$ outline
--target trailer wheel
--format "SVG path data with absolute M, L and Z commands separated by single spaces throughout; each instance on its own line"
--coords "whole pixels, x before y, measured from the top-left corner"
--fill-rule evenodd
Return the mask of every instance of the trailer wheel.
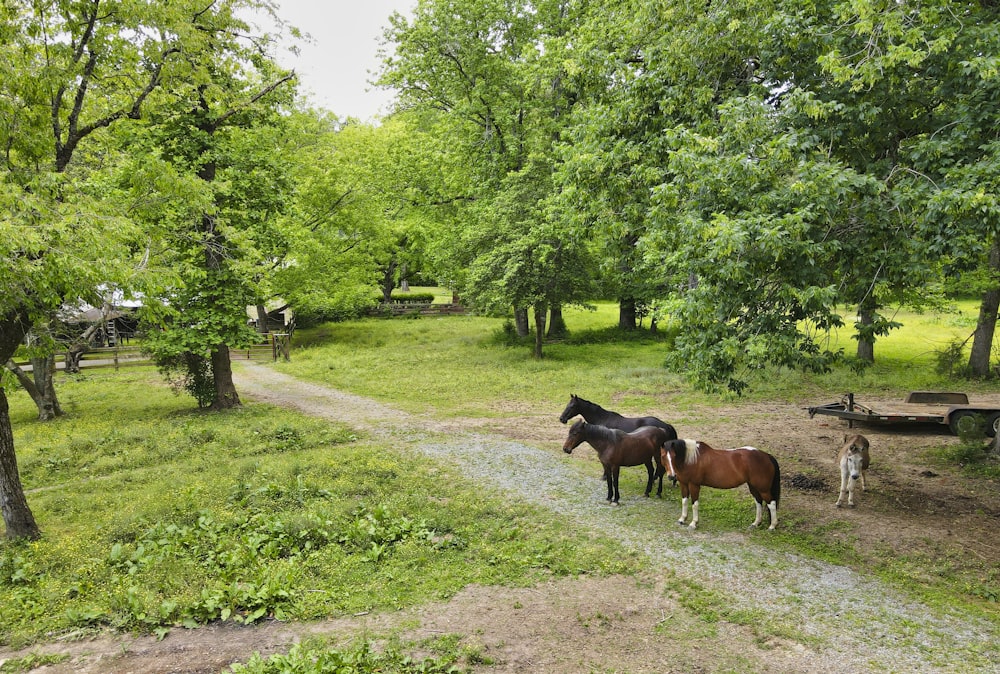
M 1000 430 L 1000 411 L 995 411 L 990 413 L 987 417 L 985 429 L 986 435 L 991 438 L 996 436 Z
M 981 415 L 971 411 L 957 411 L 949 417 L 949 428 L 954 435 L 959 435 L 962 433 L 974 433 L 985 430 L 982 425 L 983 420 Z M 992 430 L 993 426 L 987 427 Z

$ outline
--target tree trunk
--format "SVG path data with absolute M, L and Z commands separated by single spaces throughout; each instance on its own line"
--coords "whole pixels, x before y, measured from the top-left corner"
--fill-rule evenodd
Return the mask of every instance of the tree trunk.
M 40 532 L 26 501 L 18 471 L 8 403 L 3 387 L 0 387 L 0 506 L 6 529 L 7 539 L 26 538 L 34 539 L 40 537 Z M 29 330 L 31 325 L 26 314 L 15 310 L 0 317 L 0 361 L 5 363 L 12 359 L 15 352 Z
M 858 323 L 861 327 L 858 331 L 858 345 L 856 355 L 859 360 L 870 363 L 874 363 L 874 342 L 872 338 L 865 336 L 872 334 L 870 329 L 874 322 L 874 309 L 867 306 L 863 306 L 858 308 Z
M 395 273 L 397 266 L 396 260 L 392 259 L 388 264 L 384 272 L 381 285 L 382 287 L 383 301 L 388 304 L 391 300 L 391 294 L 395 286 Z
M 256 304 L 257 319 L 258 323 L 257 328 L 259 334 L 264 335 L 269 334 L 269 316 L 265 304 Z
M 98 320 L 90 324 L 86 329 L 67 349 L 64 363 L 66 373 L 80 373 L 80 362 L 83 354 L 89 351 L 91 343 L 98 331 L 103 330 L 112 313 L 113 308 L 110 302 L 106 301 L 102 306 L 101 314 Z
M 562 312 L 561 305 L 555 304 L 549 309 L 550 319 L 547 334 L 549 338 L 560 337 L 564 337 L 569 333 Z
M 995 286 L 983 293 L 969 361 L 969 370 L 974 376 L 981 377 L 989 376 L 991 372 L 990 365 L 993 341 L 1000 305 L 1000 287 Z M 996 239 L 989 254 L 989 268 L 994 277 L 1000 269 L 1000 239 Z
M 994 435 L 990 442 L 986 448 L 986 452 L 996 457 L 1000 458 L 1000 431 Z
M 11 361 L 8 361 L 7 368 L 15 375 L 19 382 L 35 403 L 38 410 L 38 420 L 43 421 L 48 421 L 64 414 L 58 401 L 54 385 L 55 369 L 55 356 L 51 355 L 44 358 L 31 358 L 33 376 L 29 376 L 26 372 Z
M 80 373 L 80 364 L 82 357 L 89 349 L 88 345 L 81 343 L 76 343 L 68 347 L 64 359 L 65 372 L 75 374 Z
M 521 338 L 527 337 L 529 333 L 529 320 L 527 308 L 519 308 L 515 307 L 514 311 L 514 315 L 516 331 L 517 336 Z
M 619 328 L 629 331 L 635 331 L 637 324 L 636 322 L 637 318 L 636 303 L 634 298 L 623 298 L 619 300 Z
M 211 353 L 211 360 L 215 390 L 215 395 L 210 408 L 214 410 L 230 409 L 242 406 L 233 379 L 229 349 L 227 345 L 221 344 Z
M 6 529 L 6 538 L 11 539 L 27 538 L 36 540 L 41 534 L 25 498 L 18 471 L 8 403 L 4 390 L 0 386 L 0 505 Z
M 542 349 L 545 330 L 546 316 L 546 308 L 544 304 L 536 304 L 534 308 L 535 332 L 535 337 L 534 350 L 533 354 L 536 359 L 540 359 L 544 356 Z

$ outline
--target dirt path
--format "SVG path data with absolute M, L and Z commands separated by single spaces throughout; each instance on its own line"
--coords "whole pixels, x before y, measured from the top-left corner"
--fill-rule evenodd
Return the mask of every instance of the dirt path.
M 528 589 L 469 587 L 448 601 L 388 614 L 355 616 L 310 624 L 270 622 L 256 627 L 214 626 L 193 630 L 175 630 L 163 640 L 119 637 L 37 647 L 30 652 L 66 652 L 72 659 L 64 663 L 40 668 L 38 672 L 150 673 L 215 672 L 256 652 L 277 653 L 310 634 L 349 636 L 396 633 L 415 640 L 455 633 L 493 663 L 476 666 L 481 672 L 817 672 L 999 672 L 997 637 L 991 625 L 956 612 L 932 611 L 849 569 L 758 548 L 746 532 L 707 533 L 668 528 L 655 532 L 629 522 L 628 507 L 644 507 L 637 499 L 623 499 L 623 508 L 603 507 L 594 495 L 601 487 L 595 463 L 593 484 L 582 482 L 563 454 L 538 448 L 558 445 L 566 433 L 553 416 L 505 410 L 516 418 L 507 437 L 495 435 L 488 421 L 469 432 L 469 420 L 442 422 L 402 412 L 370 400 L 296 380 L 264 366 L 246 365 L 236 369 L 239 390 L 246 398 L 288 407 L 397 439 L 417 433 L 410 447 L 442 461 L 463 462 L 467 475 L 568 516 L 645 553 L 654 563 L 648 578 L 566 578 Z M 906 448 L 940 439 L 906 434 L 901 438 L 865 431 L 879 451 L 870 481 L 879 485 L 863 496 L 872 510 L 892 513 L 862 530 L 859 542 L 908 550 L 929 540 L 996 561 L 995 535 L 1000 506 L 996 490 L 969 494 L 960 480 L 922 475 L 919 465 L 906 462 Z M 780 459 L 784 476 L 829 476 L 840 427 L 810 420 L 795 406 L 745 405 L 703 414 L 697 410 L 665 414 L 682 432 L 690 427 L 726 446 L 749 443 L 768 446 Z M 767 613 L 760 626 L 705 621 L 677 602 L 678 589 L 701 587 L 717 601 Z M 862 510 L 833 509 L 828 477 L 811 477 L 808 491 L 785 490 L 782 512 L 822 519 L 865 517 Z M 764 419 L 789 419 L 782 442 L 775 447 Z M 0 660 L 20 655 L 0 652 Z

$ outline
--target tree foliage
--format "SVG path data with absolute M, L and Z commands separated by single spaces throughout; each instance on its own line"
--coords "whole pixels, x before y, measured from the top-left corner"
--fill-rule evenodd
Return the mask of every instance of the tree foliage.
M 62 304 L 83 298 L 99 305 L 99 287 L 129 287 L 138 271 L 149 270 L 150 237 L 131 209 L 127 190 L 107 190 L 113 170 L 127 161 L 116 150 L 116 136 L 138 121 L 150 109 L 166 105 L 179 93 L 211 82 L 210 67 L 233 64 L 225 58 L 232 43 L 225 42 L 247 26 L 234 15 L 239 8 L 269 8 L 271 3 L 252 0 L 229 0 L 211 5 L 183 0 L 167 3 L 144 0 L 43 0 L 35 3 L 5 2 L 0 4 L 0 138 L 3 148 L 0 169 L 0 362 L 7 362 L 32 326 L 49 318 Z M 6 400 L 0 389 L 0 498 L 8 537 L 33 537 L 39 534 L 20 485 Z
M 503 302 L 532 302 L 543 293 L 537 279 L 559 275 L 532 262 L 547 258 L 543 240 L 593 241 L 592 258 L 604 291 L 620 299 L 623 327 L 633 321 L 628 309 L 656 301 L 668 307 L 677 337 L 670 360 L 708 388 L 743 389 L 746 372 L 771 364 L 823 370 L 841 356 L 817 348 L 816 333 L 841 324 L 852 311 L 860 361 L 873 360 L 875 341 L 897 325 L 881 309 L 897 302 L 920 307 L 939 300 L 944 275 L 964 274 L 984 296 L 976 343 L 990 345 L 1000 291 L 996 240 L 997 10 L 990 3 L 938 1 L 918 7 L 872 2 L 748 2 L 695 4 L 682 1 L 520 2 L 423 0 L 409 22 L 397 16 L 388 31 L 384 83 L 401 88 L 401 105 L 438 113 L 452 153 L 464 157 L 459 169 L 473 186 L 474 205 L 463 214 L 454 259 L 470 272 L 466 295 L 491 308 Z M 566 274 L 560 290 L 569 299 L 582 280 Z

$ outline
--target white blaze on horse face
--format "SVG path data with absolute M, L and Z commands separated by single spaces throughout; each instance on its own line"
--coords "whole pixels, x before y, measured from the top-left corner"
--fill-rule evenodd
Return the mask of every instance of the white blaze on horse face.
M 670 451 L 664 452 L 666 453 L 669 470 L 668 476 L 676 478 L 676 474 L 673 466 L 672 459 L 672 455 Z

